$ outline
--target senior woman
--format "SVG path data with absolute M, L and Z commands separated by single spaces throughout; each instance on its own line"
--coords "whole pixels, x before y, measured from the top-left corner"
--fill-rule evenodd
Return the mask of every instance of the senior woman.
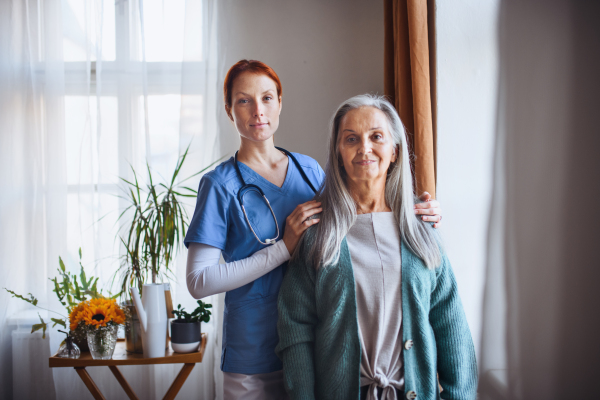
M 308 226 L 318 223 L 318 219 L 307 219 L 321 211 L 320 204 L 312 199 L 323 180 L 324 174 L 318 163 L 310 157 L 275 147 L 273 137 L 279 126 L 279 118 L 282 108 L 282 85 L 278 76 L 272 68 L 258 60 L 241 60 L 230 68 L 225 78 L 223 91 L 225 110 L 240 136 L 240 149 L 234 156 L 203 176 L 199 186 L 196 208 L 184 242 L 188 248 L 187 271 L 187 287 L 194 298 L 201 298 L 218 293 L 226 292 L 223 322 L 223 343 L 220 367 L 224 373 L 224 399 L 280 399 L 286 397 L 283 384 L 282 363 L 274 352 L 278 341 L 276 324 L 277 318 L 277 298 L 286 265 L 302 234 Z M 430 221 L 439 222 L 439 203 L 430 200 L 411 211 Z M 218 263 L 222 254 L 226 263 Z
M 317 198 L 322 204 L 320 222 L 306 231 L 291 261 L 281 287 L 278 301 L 279 319 L 278 323 L 279 341 L 276 351 L 282 360 L 286 390 L 292 399 L 476 399 L 477 378 L 474 348 L 451 267 L 433 228 L 415 216 L 413 209 L 415 202 L 404 128 L 393 106 L 381 96 L 361 95 L 349 99 L 340 106 L 333 118 L 325 182 Z M 443 389 L 440 395 L 437 376 Z

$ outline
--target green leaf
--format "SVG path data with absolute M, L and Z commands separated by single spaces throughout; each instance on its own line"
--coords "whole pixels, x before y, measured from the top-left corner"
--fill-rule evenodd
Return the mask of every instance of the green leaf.
M 174 191 L 173 193 L 177 194 L 178 196 L 190 198 L 196 198 L 197 196 L 197 194 L 185 194 L 179 193 Z
M 82 258 L 82 251 L 80 246 L 79 248 L 79 255 L 80 261 Z
M 83 300 L 82 299 L 80 288 L 80 287 L 77 281 L 77 277 L 75 276 L 73 276 L 74 285 L 75 293 L 75 299 L 79 301 Z
M 131 199 L 133 203 L 133 205 L 137 206 L 139 203 L 135 196 L 135 195 L 132 189 L 130 188 Z
M 4 288 L 5 290 L 11 294 L 12 294 L 13 297 L 18 298 L 27 302 L 35 306 L 37 306 L 38 300 L 30 293 L 28 293 L 29 297 L 28 298 L 18 294 L 8 289 Z
M 45 333 L 47 328 L 47 324 L 46 324 L 38 313 L 38 316 L 41 322 L 40 324 L 36 324 L 32 325 L 32 328 L 31 333 L 33 333 L 41 329 L 43 330 L 43 339 L 45 339 Z
M 120 179 L 130 185 L 135 187 L 137 185 L 135 185 L 124 178 L 120 177 Z
M 180 171 L 186 158 L 190 148 L 191 144 L 191 142 L 187 147 L 184 153 L 180 158 L 177 163 L 175 170 L 173 174 L 171 182 L 171 186 L 173 186 L 174 182 L 175 182 L 176 178 Z
M 97 285 L 99 278 L 96 278 L 91 288 L 91 292 L 95 294 L 97 298 Z
M 81 285 L 83 290 L 88 290 L 88 283 L 86 275 L 83 267 L 81 267 L 80 275 Z
M 66 269 L 65 265 L 61 257 L 59 255 L 59 261 L 60 267 L 63 273 L 64 271 L 65 273 Z
M 51 280 L 54 284 L 54 288 L 53 290 L 56 294 L 59 300 L 60 301 L 62 302 L 64 295 L 61 290 L 57 280 L 56 277 Z
M 129 205 L 131 206 L 126 207 L 122 213 L 121 213 L 117 219 L 117 221 L 121 219 L 124 214 L 131 208 L 135 206 L 133 205 Z M 130 200 L 128 199 L 127 199 L 125 200 Z
M 68 295 L 70 292 L 70 286 L 68 278 L 68 276 L 63 276 L 62 288 L 63 292 L 64 295 Z
M 52 327 L 55 327 L 56 325 L 60 325 L 64 328 L 66 329 L 66 321 L 63 319 L 51 318 L 51 321 L 54 322 L 54 323 Z
M 189 187 L 185 186 L 181 186 L 182 189 L 185 189 L 194 193 L 197 194 L 197 191 Z

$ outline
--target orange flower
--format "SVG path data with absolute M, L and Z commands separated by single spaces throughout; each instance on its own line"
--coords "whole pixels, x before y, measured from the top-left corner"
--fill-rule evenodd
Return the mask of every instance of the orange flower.
M 70 326 L 71 331 L 75 331 L 80 321 L 81 322 L 83 318 L 83 317 L 82 313 L 86 306 L 85 302 L 82 302 L 72 309 L 72 310 L 69 316 Z
M 99 305 L 93 306 L 91 305 L 83 311 L 83 318 L 87 326 L 96 326 L 94 327 L 105 326 L 109 322 L 111 318 L 111 314 L 109 308 L 104 305 Z
M 114 325 L 123 324 L 125 321 L 125 315 L 122 309 L 119 307 L 114 299 L 98 298 L 81 303 L 73 309 L 70 317 L 71 329 L 74 330 L 82 320 L 88 327 L 104 327 L 109 324 Z

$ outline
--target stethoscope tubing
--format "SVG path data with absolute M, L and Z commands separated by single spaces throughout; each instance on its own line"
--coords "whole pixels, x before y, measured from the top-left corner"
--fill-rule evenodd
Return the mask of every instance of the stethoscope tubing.
M 252 184 L 246 184 L 238 165 L 237 157 L 238 151 L 235 152 L 234 159 L 234 165 L 238 176 L 243 186 L 239 189 L 237 197 L 247 223 L 251 231 L 255 237 L 261 244 L 266 245 L 275 244 L 280 234 L 278 223 L 277 219 L 269 201 L 263 191 L 259 186 Z M 256 191 L 263 197 L 271 213 L 275 223 L 277 233 L 274 238 L 267 238 L 264 242 L 258 237 L 251 224 L 247 215 L 243 200 L 244 195 L 250 191 Z M 318 193 L 316 189 L 308 178 L 300 164 L 292 153 L 280 147 L 274 147 L 281 151 L 290 158 L 291 158 L 301 175 L 304 181 L 308 184 L 315 194 Z

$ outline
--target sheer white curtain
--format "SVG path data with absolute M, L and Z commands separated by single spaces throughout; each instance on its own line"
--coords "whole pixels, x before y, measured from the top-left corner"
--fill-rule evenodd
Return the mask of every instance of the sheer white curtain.
M 40 21 L 61 19 L 61 2 L 48 2 L 42 9 L 36 2 L 4 1 L 0 3 L 0 239 L 0 287 L 7 287 L 23 294 L 31 292 L 46 300 L 50 292 L 47 283 L 48 273 L 58 256 L 66 251 L 66 220 L 67 208 L 65 120 L 64 101 L 64 66 L 61 54 L 63 33 Z M 13 370 L 13 360 L 38 362 L 46 365 L 50 350 L 47 343 L 26 339 L 20 341 L 24 348 L 18 352 L 13 352 L 12 339 L 19 339 L 16 326 L 8 324 L 8 318 L 24 308 L 20 300 L 11 299 L 3 289 L 0 301 L 0 398 L 11 399 L 13 378 L 18 379 Z M 40 372 L 38 385 L 29 384 L 22 392 L 28 398 L 54 396 L 52 377 L 47 369 L 36 368 L 33 372 Z M 22 318 L 14 323 L 27 323 L 26 318 Z
M 488 267 L 483 318 L 480 394 L 483 400 L 518 399 L 598 399 L 598 373 L 600 369 L 600 348 L 597 337 L 600 330 L 600 304 L 598 248 L 600 216 L 596 209 L 600 192 L 600 139 L 597 114 L 600 107 L 600 26 L 597 21 L 600 10 L 599 2 L 574 2 L 566 0 L 543 1 L 507 1 L 501 3 L 500 32 L 500 88 L 493 202 L 489 235 Z
M 155 176 L 166 178 L 171 174 L 178 156 L 191 143 L 190 155 L 180 177 L 188 176 L 220 157 L 215 106 L 221 103 L 217 92 L 216 5 L 212 0 L 12 0 L 0 2 L 0 242 L 0 285 L 24 294 L 32 292 L 45 307 L 60 311 L 48 281 L 55 273 L 60 255 L 72 271 L 77 270 L 78 248 L 82 248 L 84 265 L 89 273 L 99 277 L 105 289 L 109 289 L 110 280 L 119 263 L 118 216 L 125 205 L 119 198 L 119 177 L 131 177 L 130 163 L 145 180 L 145 162 L 149 163 Z M 0 316 L 0 398 L 83 398 L 92 397 L 72 369 L 48 369 L 47 356 L 56 350 L 63 335 L 53 330 L 44 342 L 39 334 L 29 335 L 31 324 L 36 322 L 37 313 L 2 290 Z M 217 306 L 214 321 L 204 328 L 210 335 L 207 358 L 194 369 L 180 393 L 181 398 L 215 398 L 215 359 L 219 319 L 218 298 L 208 299 Z M 140 398 L 162 398 L 181 366 L 123 367 L 122 371 Z M 174 266 L 174 301 L 190 308 L 195 304 L 185 288 L 185 254 L 183 250 Z M 89 371 L 107 398 L 127 398 L 108 369 L 96 368 Z M 197 186 L 199 176 L 189 186 Z M 189 210 L 193 212 L 193 198 Z

